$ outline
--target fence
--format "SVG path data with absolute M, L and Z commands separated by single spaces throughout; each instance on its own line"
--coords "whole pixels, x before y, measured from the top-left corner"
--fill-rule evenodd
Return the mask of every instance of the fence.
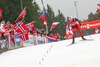
M 5 34 L 6 39 L 2 39 L 0 36 L 1 40 L 0 38 L 0 53 L 5 51 L 19 48 L 24 47 L 32 46 L 41 45 L 47 43 L 54 42 L 58 41 L 54 38 L 49 36 L 43 35 L 42 36 L 38 34 L 29 34 L 28 37 L 29 35 L 29 40 L 23 41 L 22 40 L 19 36 L 18 34 L 13 34 L 15 35 L 11 36 L 10 35 L 8 32 L 6 36 Z

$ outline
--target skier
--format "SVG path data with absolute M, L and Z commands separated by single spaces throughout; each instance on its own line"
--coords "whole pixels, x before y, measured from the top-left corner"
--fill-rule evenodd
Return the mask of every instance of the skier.
M 5 39 L 4 33 L 6 32 L 4 28 L 5 26 L 5 21 L 2 21 L 0 25 L 0 33 L 2 38 Z
M 75 33 L 78 32 L 79 32 L 80 38 L 81 36 L 83 40 L 87 40 L 83 37 L 83 35 L 80 29 L 81 24 L 77 18 L 75 18 L 69 17 L 69 23 L 72 29 L 73 34 L 72 39 L 72 43 L 70 44 L 74 44 L 75 42 Z

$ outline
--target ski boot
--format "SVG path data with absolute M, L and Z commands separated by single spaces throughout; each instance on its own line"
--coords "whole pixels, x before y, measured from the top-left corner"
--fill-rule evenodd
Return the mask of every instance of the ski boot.
M 82 39 L 85 40 L 87 39 L 85 39 L 82 35 Z
M 75 39 L 73 37 L 71 45 L 72 44 L 76 43 L 75 42 Z

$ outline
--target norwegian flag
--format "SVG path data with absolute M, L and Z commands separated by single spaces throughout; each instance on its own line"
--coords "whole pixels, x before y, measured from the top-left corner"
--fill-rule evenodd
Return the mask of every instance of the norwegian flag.
M 55 27 L 60 23 L 58 22 L 54 22 L 54 24 L 53 22 L 50 30 L 57 28 Z
M 34 31 L 35 29 L 34 22 L 32 22 L 25 25 L 29 28 L 30 31 Z
M 68 22 L 68 25 L 66 27 L 66 38 L 69 39 L 73 37 L 73 33 L 70 25 Z
M 15 24 L 14 25 L 14 29 L 15 29 L 17 33 L 24 33 L 28 31 L 29 30 L 27 26 L 21 21 Z
M 44 12 L 40 17 L 44 22 L 45 27 L 47 24 L 46 12 Z
M 22 33 L 24 34 L 20 34 L 20 38 L 24 41 L 29 40 L 29 38 L 28 33 Z
M 21 14 L 20 13 L 19 18 L 24 18 L 26 14 L 26 7 L 25 7 Z
M 3 10 L 1 8 L 0 10 L 0 20 L 2 18 L 2 14 Z

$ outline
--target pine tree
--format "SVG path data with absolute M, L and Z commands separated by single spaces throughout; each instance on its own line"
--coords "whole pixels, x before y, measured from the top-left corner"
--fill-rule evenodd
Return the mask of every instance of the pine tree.
M 0 23 L 2 20 L 6 21 L 10 21 L 12 23 L 17 23 L 15 21 L 20 14 L 24 8 L 25 6 L 26 8 L 26 15 L 24 21 L 26 23 L 28 23 L 35 20 L 39 17 L 40 13 L 39 15 L 40 12 L 38 11 L 40 11 L 39 6 L 35 3 L 33 3 L 33 0 L 0 0 L 0 8 L 4 9 L 3 10 L 3 17 L 4 18 L 0 19 Z

